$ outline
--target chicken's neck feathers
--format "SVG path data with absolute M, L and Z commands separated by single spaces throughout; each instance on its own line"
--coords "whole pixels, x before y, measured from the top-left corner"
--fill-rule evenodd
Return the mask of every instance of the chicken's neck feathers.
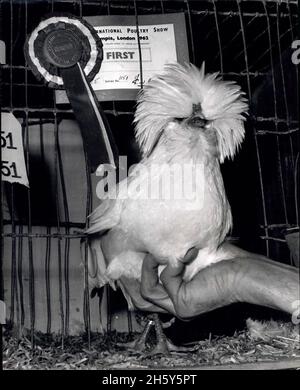
M 207 168 L 214 166 L 220 167 L 217 153 L 215 148 L 211 145 L 203 138 L 198 136 L 198 137 L 192 135 L 188 138 L 185 133 L 181 138 L 177 133 L 177 137 L 171 138 L 163 134 L 160 139 L 157 145 L 149 157 L 144 157 L 141 162 L 143 164 L 149 166 L 153 164 L 172 164 L 179 163 L 186 164 L 184 163 L 203 164 Z

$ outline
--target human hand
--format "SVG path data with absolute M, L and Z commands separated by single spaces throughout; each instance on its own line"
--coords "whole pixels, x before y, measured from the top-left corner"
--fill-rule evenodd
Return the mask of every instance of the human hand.
M 176 267 L 169 265 L 164 269 L 160 276 L 161 284 L 159 280 L 157 271 L 159 265 L 153 256 L 147 255 L 144 260 L 142 271 L 141 293 L 144 298 L 183 319 L 189 319 L 198 315 L 235 302 L 247 302 L 270 307 L 292 313 L 293 309 L 293 304 L 299 297 L 299 283 L 297 269 L 271 260 L 263 256 L 250 253 L 226 243 L 223 247 L 228 254 L 232 254 L 232 258 L 214 264 L 202 270 L 189 282 L 184 282 L 182 278 L 186 264 L 195 259 L 195 252 L 190 252 Z

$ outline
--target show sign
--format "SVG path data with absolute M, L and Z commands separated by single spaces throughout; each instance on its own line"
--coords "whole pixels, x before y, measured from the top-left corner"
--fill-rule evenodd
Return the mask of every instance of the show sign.
M 135 16 L 94 16 L 85 18 L 96 30 L 103 43 L 103 60 L 99 71 L 94 78 L 91 84 L 99 101 L 112 100 L 135 100 L 138 90 L 155 74 L 161 72 L 165 63 L 176 62 L 189 62 L 185 20 L 184 13 L 175 13 L 173 14 L 151 15 L 142 15 L 138 17 L 138 28 L 137 30 Z M 56 91 L 57 103 L 68 103 L 67 97 L 64 91 Z

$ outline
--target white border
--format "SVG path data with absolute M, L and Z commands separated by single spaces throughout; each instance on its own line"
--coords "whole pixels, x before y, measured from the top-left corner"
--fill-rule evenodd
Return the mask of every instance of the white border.
M 37 68 L 40 73 L 44 77 L 47 82 L 53 82 L 61 86 L 63 85 L 63 80 L 60 76 L 51 75 L 40 63 L 39 59 L 35 56 L 34 47 L 34 42 L 37 37 L 39 32 L 46 27 L 51 24 L 59 22 L 64 22 L 68 24 L 73 24 L 78 28 L 86 35 L 89 40 L 91 47 L 91 53 L 90 58 L 84 69 L 84 73 L 88 76 L 88 75 L 96 64 L 97 54 L 97 48 L 95 40 L 88 29 L 78 20 L 65 17 L 53 17 L 41 22 L 37 27 L 32 33 L 29 39 L 28 44 L 28 49 L 30 57 L 33 63 Z

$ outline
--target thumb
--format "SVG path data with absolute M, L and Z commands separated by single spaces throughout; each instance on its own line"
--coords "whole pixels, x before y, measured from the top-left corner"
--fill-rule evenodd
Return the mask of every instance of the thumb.
M 195 247 L 191 247 L 186 253 L 183 259 L 181 259 L 181 262 L 185 264 L 185 265 L 189 264 L 198 256 L 199 250 L 199 249 Z
M 184 272 L 186 266 L 192 262 L 197 256 L 199 251 L 200 250 L 192 246 L 187 252 L 183 258 L 179 260 L 176 264 L 170 264 L 166 267 L 164 271 L 163 272 L 165 276 L 166 274 L 170 277 L 177 277 L 181 276 Z

